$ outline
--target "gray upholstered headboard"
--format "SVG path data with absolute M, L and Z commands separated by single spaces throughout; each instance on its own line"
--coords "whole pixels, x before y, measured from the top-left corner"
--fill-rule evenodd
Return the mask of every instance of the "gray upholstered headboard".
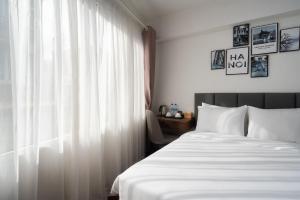
M 260 108 L 270 109 L 281 108 L 300 108 L 300 93 L 195 93 L 195 116 L 197 119 L 197 107 L 202 104 L 202 102 L 214 105 L 229 107 L 235 107 L 239 106 L 248 105 Z

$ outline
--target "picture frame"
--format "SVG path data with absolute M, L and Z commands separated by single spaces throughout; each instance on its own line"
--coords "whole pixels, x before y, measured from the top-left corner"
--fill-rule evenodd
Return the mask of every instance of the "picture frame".
M 246 47 L 232 48 L 226 50 L 226 75 L 235 75 L 248 74 L 249 72 L 249 48 L 247 45 Z
M 239 25 L 233 27 L 233 47 L 237 47 L 249 45 L 249 29 L 250 25 L 248 22 L 247 24 L 243 24 Z
M 256 55 L 251 57 L 251 78 L 264 77 L 268 77 L 269 73 L 269 55 Z
M 224 69 L 225 67 L 225 49 L 221 49 L 219 50 L 215 50 L 211 51 L 211 70 Z
M 300 50 L 300 39 L 299 41 L 300 35 L 300 27 L 294 27 L 290 28 L 280 29 L 280 38 L 279 51 L 282 52 L 287 52 L 296 51 Z
M 278 23 L 273 23 L 271 24 L 264 25 L 253 27 L 251 29 L 251 54 L 254 55 L 261 55 L 266 54 L 277 53 L 278 51 Z

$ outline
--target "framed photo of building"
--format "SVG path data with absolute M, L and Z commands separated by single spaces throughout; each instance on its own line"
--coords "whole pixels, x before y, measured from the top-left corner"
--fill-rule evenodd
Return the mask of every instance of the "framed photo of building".
M 280 32 L 280 44 L 279 51 L 282 52 L 296 51 L 300 49 L 299 47 L 300 47 L 299 37 L 300 35 L 300 27 L 295 27 L 293 28 L 281 29 Z
M 256 56 L 252 56 L 251 59 L 251 76 L 252 78 L 261 77 L 268 77 L 268 68 L 269 60 L 268 55 L 260 55 Z
M 226 75 L 231 75 L 246 74 L 250 73 L 248 72 L 249 66 L 249 47 L 240 47 L 242 48 L 237 48 L 227 49 L 226 52 Z
M 224 49 L 222 50 L 217 50 L 211 51 L 211 70 L 222 69 L 226 68 L 225 67 L 225 51 Z
M 251 33 L 252 39 L 252 46 L 251 44 L 252 50 L 252 55 L 256 55 L 274 53 L 278 52 L 278 27 L 278 23 L 272 23 L 274 24 L 270 24 L 261 26 L 254 27 L 251 29 L 252 35 Z
M 233 47 L 236 47 L 249 45 L 249 24 L 244 24 L 242 25 L 238 25 L 233 27 Z

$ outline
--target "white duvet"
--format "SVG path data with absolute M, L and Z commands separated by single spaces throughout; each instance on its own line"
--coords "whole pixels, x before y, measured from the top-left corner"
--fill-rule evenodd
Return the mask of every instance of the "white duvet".
M 223 135 L 219 135 L 212 133 L 202 133 L 190 132 L 185 134 L 177 140 L 131 167 L 123 173 L 117 177 L 112 188 L 112 191 L 119 194 L 121 200 L 197 200 L 195 199 L 207 200 L 224 199 L 243 200 L 247 199 L 251 200 L 266 199 L 270 200 L 295 199 L 300 200 L 300 149 L 299 144 L 273 141 L 261 141 L 239 136 Z

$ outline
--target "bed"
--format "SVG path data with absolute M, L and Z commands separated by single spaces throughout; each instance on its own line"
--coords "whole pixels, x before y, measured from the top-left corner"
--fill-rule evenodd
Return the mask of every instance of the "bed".
M 211 132 L 201 132 L 193 131 L 185 134 L 178 139 L 141 161 L 137 163 L 118 176 L 115 181 L 112 188 L 112 192 L 119 195 L 121 200 L 188 200 L 203 199 L 207 200 L 222 199 L 281 199 L 300 199 L 300 147 L 297 143 L 268 140 L 261 140 L 253 138 L 249 138 L 239 135 L 222 135 Z M 268 109 L 277 108 L 300 108 L 300 93 L 198 93 L 195 96 L 195 111 L 202 102 L 216 105 L 232 107 L 246 105 L 256 106 L 255 107 Z

